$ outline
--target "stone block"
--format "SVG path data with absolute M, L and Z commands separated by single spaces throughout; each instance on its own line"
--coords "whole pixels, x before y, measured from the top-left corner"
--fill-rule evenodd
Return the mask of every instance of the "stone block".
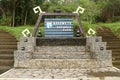
M 22 60 L 28 60 L 32 58 L 32 53 L 27 51 L 23 51 L 17 50 L 19 51 L 14 51 L 14 57 L 15 61 L 16 59 L 21 61 Z
M 35 37 L 23 37 L 20 39 L 20 43 L 19 41 L 17 45 L 18 50 L 27 51 L 34 51 L 34 49 L 36 46 L 36 41 Z
M 92 57 L 97 60 L 103 61 L 106 60 L 112 60 L 112 51 L 110 50 L 105 50 L 107 51 L 95 52 L 94 52 Z
M 31 42 L 32 46 L 36 46 L 36 38 L 34 37 L 22 37 L 20 40 L 20 42 L 29 43 L 30 44 Z
M 86 45 L 88 45 L 89 47 L 90 43 L 102 42 L 102 37 L 99 37 L 95 36 L 93 37 L 87 37 L 86 40 Z
M 100 42 L 102 42 L 102 37 L 99 37 L 95 36 L 93 37 L 87 37 L 86 40 L 86 46 L 87 50 L 90 50 L 90 46 Z
M 99 52 L 107 50 L 106 49 L 106 42 L 97 42 L 93 44 L 91 44 L 90 49 L 91 52 L 97 52 L 95 51 Z
M 14 67 L 17 68 L 24 68 L 22 69 L 26 68 L 29 68 L 30 64 L 30 60 L 22 61 L 24 60 L 20 61 L 16 60 L 14 62 Z
M 97 61 L 93 59 L 31 59 L 30 62 L 30 67 L 28 68 L 37 69 L 91 69 L 99 67 L 98 66 Z
M 32 53 L 31 52 L 23 51 L 17 50 L 19 51 L 15 51 L 14 54 L 14 67 L 28 67 L 30 63 L 29 62 L 29 61 L 32 57 Z
M 112 64 L 112 60 L 97 60 L 99 67 L 99 68 L 103 68 L 112 67 L 113 65 Z
M 25 51 L 34 51 L 35 49 L 35 45 L 34 47 L 32 43 L 19 42 L 18 42 L 17 46 L 18 50 Z

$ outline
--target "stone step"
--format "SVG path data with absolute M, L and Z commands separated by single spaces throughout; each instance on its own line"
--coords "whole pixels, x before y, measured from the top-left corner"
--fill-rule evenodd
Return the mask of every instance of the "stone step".
M 116 65 L 120 65 L 120 60 L 116 60 L 112 62 L 112 63 Z
M 118 48 L 109 49 L 111 48 L 108 49 L 107 47 L 108 50 L 112 50 L 112 52 L 120 52 L 120 49 Z
M 90 59 L 31 59 L 30 62 L 30 68 L 35 69 L 72 69 L 81 68 L 79 69 L 87 68 L 88 70 L 88 68 L 92 69 L 98 67 L 96 60 Z
M 14 54 L 6 54 L 2 53 L 4 54 L 0 54 L 0 59 L 14 59 Z
M 14 67 L 12 66 L 0 66 L 0 74 L 1 74 L 7 71 L 12 68 Z
M 112 57 L 120 57 L 120 53 L 112 53 Z
M 107 42 L 107 46 L 120 46 L 120 42 Z
M 118 51 L 112 51 L 112 54 L 115 55 L 120 55 L 120 50 Z
M 17 45 L 0 45 L 0 49 L 17 49 Z
M 14 52 L 14 50 L 12 49 L 2 49 L 1 51 L 0 49 L 0 54 L 13 54 Z
M 16 45 L 17 47 L 17 42 L 0 42 L 0 45 Z
M 36 47 L 36 51 L 39 52 L 77 52 L 86 51 L 86 50 L 85 46 L 39 46 L 41 47 Z
M 105 27 L 101 27 L 97 29 L 97 32 L 112 32 L 111 29 Z
M 107 41 L 107 46 L 120 46 L 120 42 L 118 43 L 108 43 Z
M 113 66 L 120 69 L 120 65 L 114 65 L 113 63 Z
M 0 36 L 0 39 L 14 39 L 16 38 L 12 36 L 6 37 L 4 36 Z
M 0 39 L 1 44 L 3 42 L 17 42 L 17 40 L 12 38 L 10 39 Z
M 115 46 L 107 46 L 107 49 L 120 49 L 120 48 L 119 44 L 117 47 L 117 45 Z
M 109 32 L 99 32 L 98 30 L 97 35 L 97 36 L 102 35 L 115 35 L 113 33 Z
M 13 35 L 9 33 L 7 32 L 5 32 L 1 33 L 0 31 L 0 35 Z
M 116 36 L 115 35 L 103 34 L 105 35 L 101 34 L 96 35 L 98 36 L 102 36 L 104 38 L 108 37 L 112 38 L 116 38 Z
M 12 59 L 0 59 L 0 66 L 4 66 L 2 65 L 7 66 L 12 66 L 14 62 L 14 60 Z
M 102 39 L 105 40 L 109 40 L 110 38 L 111 41 L 116 40 L 120 40 L 119 38 L 116 38 L 116 36 L 112 37 L 106 36 L 102 36 Z
M 9 34 L 0 34 L 0 38 L 2 39 L 3 38 L 13 38 L 15 37 Z
M 32 54 L 35 55 L 33 54 L 37 55 L 35 54 L 40 55 L 48 55 L 46 54 L 50 55 L 54 54 L 55 55 L 61 55 L 68 54 L 66 55 L 75 54 L 81 54 L 79 55 L 87 54 L 91 54 L 89 52 L 85 51 L 73 52 L 75 51 L 71 52 L 73 51 L 63 51 L 59 52 L 55 51 L 56 52 L 52 51 L 43 51 L 37 52 L 39 51 L 36 51 Z
M 115 42 L 120 42 L 120 39 L 112 38 L 106 38 L 108 37 L 102 39 L 103 41 L 112 42 L 110 41 Z
M 120 56 L 113 56 L 112 59 L 114 61 L 120 60 Z
M 54 54 L 33 54 L 33 58 L 36 59 L 90 59 L 91 58 L 90 54 L 80 54 L 79 53 L 75 54 L 77 53 L 73 54 L 75 53 L 69 54 L 56 54 L 52 53 Z
M 105 28 L 101 28 L 101 30 L 98 29 L 97 34 L 97 35 L 101 35 L 103 40 L 101 41 L 107 42 L 107 49 L 112 50 L 112 57 L 113 63 L 116 67 L 120 68 L 120 39 L 116 37 L 113 33 L 113 32 L 110 31 L 112 30 Z M 116 66 L 117 65 L 119 66 Z

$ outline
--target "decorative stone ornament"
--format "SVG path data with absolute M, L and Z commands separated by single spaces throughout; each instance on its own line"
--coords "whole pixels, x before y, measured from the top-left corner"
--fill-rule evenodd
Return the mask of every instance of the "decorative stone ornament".
M 46 13 L 42 11 L 40 7 L 41 6 L 36 6 L 38 7 L 33 8 L 34 13 L 39 13 L 39 15 L 42 13 Z
M 72 13 L 77 13 L 77 14 L 81 13 L 82 15 L 84 13 L 85 9 L 79 6 L 75 12 Z
M 91 36 L 94 35 L 95 35 L 96 32 L 91 28 L 90 28 L 87 33 Z
M 30 32 L 27 28 L 23 30 L 22 33 L 24 37 L 30 37 Z
M 40 30 L 39 29 L 37 36 L 38 37 L 42 37 L 42 34 Z
M 76 37 L 80 37 L 80 32 L 81 31 L 77 30 Z

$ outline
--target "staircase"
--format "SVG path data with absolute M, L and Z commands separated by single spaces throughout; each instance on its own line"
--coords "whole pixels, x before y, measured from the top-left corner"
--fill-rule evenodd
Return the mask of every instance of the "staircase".
M 33 52 L 33 55 L 31 61 L 30 59 L 31 68 L 36 69 L 36 68 L 41 69 L 45 68 L 46 69 L 72 69 L 81 68 L 81 69 L 85 68 L 85 69 L 89 67 L 90 68 L 96 68 L 97 64 L 97 62 L 93 59 L 91 58 L 90 53 L 90 52 L 86 50 L 85 43 L 86 45 L 86 39 L 80 38 L 59 38 L 61 39 L 53 38 L 49 39 L 51 38 L 46 39 L 48 38 L 38 38 L 37 41 L 37 46 L 35 52 Z
M 118 68 L 120 69 L 120 39 L 115 36 L 110 29 L 109 29 L 105 27 L 101 27 L 97 29 L 97 36 L 102 36 L 104 42 L 107 42 L 107 49 L 113 50 L 112 51 L 112 55 L 113 59 L 112 57 L 113 63 L 113 65 Z
M 3 31 L 0 31 L 0 74 L 12 68 L 13 67 L 14 59 L 14 50 L 16 50 L 17 46 L 17 41 L 12 35 L 7 32 Z

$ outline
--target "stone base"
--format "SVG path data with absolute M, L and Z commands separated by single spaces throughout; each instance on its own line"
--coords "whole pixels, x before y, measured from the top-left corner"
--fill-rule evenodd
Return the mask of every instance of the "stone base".
M 117 77 L 114 73 L 112 76 L 103 75 L 103 76 L 100 75 L 95 77 L 95 76 L 90 74 L 90 75 L 88 74 L 86 74 L 90 72 L 90 70 L 78 69 L 12 69 L 6 72 L 1 75 L 0 76 L 0 80 L 120 80 L 120 76 L 118 75 Z M 118 74 L 120 73 L 115 73 Z M 99 75 L 99 72 L 98 73 Z
M 36 69 L 77 69 L 75 68 L 82 69 L 91 69 L 98 68 L 98 65 L 96 60 L 92 59 L 32 59 L 30 60 L 30 64 L 29 68 Z

